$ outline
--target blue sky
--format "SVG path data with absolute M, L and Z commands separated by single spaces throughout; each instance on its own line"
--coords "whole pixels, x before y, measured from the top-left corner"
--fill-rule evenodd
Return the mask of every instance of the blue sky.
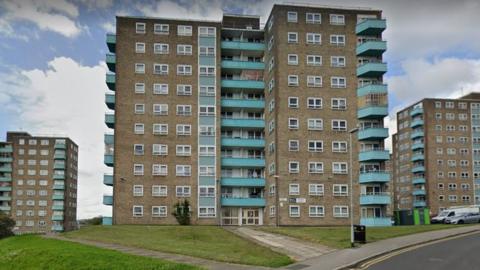
M 222 0 L 134 1 L 92 0 L 2 0 L 0 7 L 0 139 L 4 139 L 6 130 L 22 130 L 45 134 L 67 134 L 80 144 L 79 217 L 108 214 L 108 208 L 101 205 L 101 192 L 109 193 L 108 188 L 102 185 L 102 174 L 108 170 L 102 164 L 104 123 L 102 115 L 107 109 L 103 102 L 103 94 L 107 90 L 104 80 L 106 70 L 104 62 L 106 50 L 105 33 L 114 31 L 115 15 L 127 15 L 169 17 L 182 17 L 189 13 L 189 18 L 219 20 L 222 12 L 260 15 L 265 21 L 273 4 L 280 1 L 268 0 L 248 1 Z M 426 97 L 458 97 L 463 92 L 480 91 L 480 36 L 478 32 L 480 5 L 478 0 L 401 0 L 301 0 L 324 5 L 370 7 L 383 10 L 388 26 L 384 36 L 388 43 L 388 50 L 385 55 L 389 70 L 385 78 L 389 85 L 390 110 L 391 116 L 386 118 L 386 124 L 395 132 L 395 113 L 399 108 Z

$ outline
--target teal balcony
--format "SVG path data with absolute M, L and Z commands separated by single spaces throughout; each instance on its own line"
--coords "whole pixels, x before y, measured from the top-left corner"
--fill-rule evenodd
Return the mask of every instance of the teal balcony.
M 57 185 L 53 185 L 53 189 L 56 190 L 64 190 L 65 189 L 65 185 L 61 184 L 63 185 L 55 184 Z
M 392 226 L 392 222 L 391 218 L 387 217 L 383 217 L 367 218 L 363 218 L 363 216 L 360 220 L 360 224 L 369 227 L 381 227 Z
M 55 180 L 65 180 L 65 175 L 55 174 L 53 176 L 54 181 Z
M 415 189 L 417 190 L 413 190 L 412 193 L 413 196 L 424 196 L 426 195 L 426 191 L 423 189 Z
M 114 165 L 114 158 L 113 154 L 105 154 L 104 157 L 104 163 L 106 166 L 113 167 Z
M 251 168 L 261 168 L 265 167 L 265 159 L 255 158 L 222 158 L 221 161 L 221 166 L 224 167 L 232 167 Z
M 113 224 L 112 221 L 112 217 L 108 217 L 104 216 L 103 218 L 102 216 L 102 225 L 109 226 L 111 226 Z
M 357 91 L 357 96 L 364 96 L 368 94 L 384 94 L 388 92 L 388 88 L 387 84 L 370 84 L 358 88 Z
M 115 108 L 115 95 L 113 94 L 105 94 L 105 102 L 108 108 L 112 110 L 116 109 Z
M 380 56 L 387 50 L 387 46 L 386 41 L 367 41 L 357 46 L 356 51 L 357 56 Z
M 64 220 L 64 216 L 62 215 L 53 215 L 52 217 L 52 221 L 62 221 Z
M 52 197 L 53 200 L 64 200 L 64 194 L 53 194 Z
M 359 176 L 359 182 L 360 184 L 373 183 L 388 183 L 390 180 L 390 174 L 389 172 L 381 171 L 373 171 L 371 172 L 361 172 Z
M 11 176 L 0 176 L 0 182 L 11 182 L 12 180 Z
M 424 124 L 424 120 L 422 119 L 417 119 L 419 120 L 414 120 L 410 123 L 410 127 L 413 128 L 420 126 L 423 126 Z
M 65 152 L 55 152 L 54 155 L 54 159 L 60 160 L 64 160 L 66 159 L 66 155 Z
M 116 49 L 116 35 L 114 34 L 107 34 L 106 39 L 106 43 L 111 53 L 115 53 Z
M 64 143 L 55 143 L 54 148 L 56 149 L 60 149 L 65 150 L 66 148 L 66 144 Z
M 103 204 L 106 205 L 113 205 L 113 196 L 111 195 L 103 195 Z
M 367 107 L 360 108 L 357 112 L 357 117 L 360 119 L 369 119 L 382 118 L 388 115 L 388 106 L 365 106 Z
M 426 201 L 420 200 L 414 200 L 413 202 L 413 206 L 418 208 L 419 207 L 426 207 Z
M 412 154 L 411 161 L 419 161 L 424 160 L 424 154 L 414 154 L 413 156 Z
M 108 174 L 104 174 L 103 181 L 104 185 L 111 186 L 113 186 L 113 175 Z
M 12 173 L 12 166 L 10 165 L 3 165 L 1 166 L 0 167 L 0 172 L 7 173 Z
M 362 162 L 376 162 L 389 160 L 390 156 L 390 155 L 389 151 L 385 150 L 367 150 L 359 153 L 359 161 Z
M 106 113 L 105 116 L 105 123 L 109 128 L 114 129 L 115 125 L 115 116 L 114 114 L 110 114 Z
M 380 77 L 384 75 L 387 71 L 387 64 L 385 63 L 366 63 L 357 67 L 357 77 Z
M 0 196 L 0 201 L 11 201 L 11 196 Z
M 53 225 L 51 228 L 52 231 L 60 232 L 64 231 L 64 227 L 61 225 Z
M 258 129 L 262 129 L 265 127 L 265 123 L 263 119 L 235 119 L 223 118 L 221 121 L 221 127 L 240 128 Z
M 413 172 L 411 173 L 421 173 L 425 172 L 425 167 L 423 166 L 416 166 L 414 167 L 413 167 L 411 171 Z
M 265 86 L 265 85 L 263 81 L 248 80 L 230 80 L 222 79 L 221 82 L 221 87 L 224 88 L 245 89 L 251 89 L 264 90 Z
M 0 206 L 0 211 L 11 211 L 11 206 Z
M 52 210 L 63 211 L 64 210 L 64 206 L 62 205 L 52 205 Z
M 421 178 L 419 177 L 417 178 L 413 178 L 412 180 L 412 184 L 415 185 L 421 184 L 425 184 L 426 182 L 425 178 L 421 177 Z
M 263 43 L 248 42 L 240 41 L 222 41 L 221 44 L 221 49 L 224 50 L 224 49 L 231 50 L 235 50 L 254 51 L 259 51 L 263 52 L 265 48 L 265 44 Z
M 108 145 L 113 145 L 114 143 L 114 135 L 112 134 L 104 134 L 104 143 Z
M 114 72 L 115 72 L 116 61 L 116 57 L 115 54 L 106 54 L 106 63 L 109 70 L 109 71 Z
M 418 115 L 423 114 L 423 109 L 422 107 L 418 107 L 413 109 L 410 111 L 410 116 L 414 116 Z
M 386 128 L 366 128 L 368 129 L 359 130 L 358 133 L 358 140 L 384 140 L 382 139 L 388 138 L 389 134 L 388 133 L 388 129 Z
M 265 205 L 265 199 L 263 198 L 221 198 L 221 206 L 227 207 L 230 206 L 235 207 L 233 206 L 240 207 L 264 207 Z
M 0 191 L 5 192 L 10 192 L 12 191 L 12 187 L 10 186 L 0 186 Z
M 265 185 L 265 179 L 263 178 L 252 178 L 232 177 L 222 177 L 221 180 L 221 185 L 223 186 L 238 187 L 264 187 Z
M 265 104 L 264 100 L 260 100 L 238 99 L 222 99 L 221 102 L 221 106 L 225 108 L 237 108 L 250 109 L 263 110 L 265 106 Z
M 64 170 L 65 168 L 65 163 L 63 162 L 55 162 L 53 166 L 54 168 L 55 169 L 60 170 Z
M 0 147 L 0 153 L 13 153 L 13 149 L 12 145 L 2 145 L 4 146 Z
M 106 83 L 109 89 L 113 91 L 115 91 L 116 75 L 114 74 L 107 73 L 106 76 Z
M 366 195 L 362 194 L 360 197 L 360 205 L 385 205 L 390 204 L 391 200 L 390 195 L 387 193 L 375 193 L 377 194 L 372 194 Z
M 375 36 L 381 34 L 386 28 L 386 20 L 382 19 L 366 19 L 356 25 L 356 34 L 359 35 L 373 35 Z
M 13 158 L 11 157 L 0 157 L 0 162 L 5 163 L 9 163 L 13 162 Z
M 412 143 L 411 149 L 413 150 L 424 149 L 424 143 L 414 143 L 413 145 Z
M 226 60 L 222 60 L 221 63 L 221 68 L 227 70 L 227 69 L 242 70 L 263 70 L 265 69 L 265 65 L 263 62 L 243 61 Z
M 424 131 L 422 130 L 418 131 L 412 131 L 412 132 L 410 136 L 411 139 L 415 139 L 417 138 L 424 137 Z
M 264 148 L 265 144 L 265 140 L 263 139 L 250 139 L 230 138 L 222 138 L 221 141 L 221 146 L 224 147 L 234 147 L 255 148 Z

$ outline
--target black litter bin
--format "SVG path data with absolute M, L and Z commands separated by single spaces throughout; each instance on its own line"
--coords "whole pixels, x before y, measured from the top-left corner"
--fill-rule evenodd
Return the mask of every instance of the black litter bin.
M 364 244 L 366 243 L 366 226 L 362 225 L 354 225 L 354 242 Z

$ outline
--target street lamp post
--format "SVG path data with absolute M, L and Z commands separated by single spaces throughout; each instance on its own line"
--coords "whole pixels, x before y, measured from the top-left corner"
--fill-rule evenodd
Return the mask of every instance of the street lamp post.
M 273 176 L 275 179 L 275 213 L 276 223 L 276 227 L 279 227 L 279 188 L 278 183 L 279 175 L 275 175 Z
M 353 203 L 353 156 L 352 135 L 360 129 L 357 127 L 355 128 L 354 128 L 349 131 L 350 159 L 350 211 L 350 237 L 351 247 L 354 247 L 354 231 L 353 227 L 354 223 L 354 217 L 353 212 L 354 214 Z

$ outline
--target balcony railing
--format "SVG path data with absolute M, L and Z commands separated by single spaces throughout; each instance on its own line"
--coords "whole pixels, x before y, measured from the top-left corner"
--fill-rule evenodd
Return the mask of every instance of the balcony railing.
M 378 192 L 374 193 L 370 193 L 362 194 L 360 196 L 360 204 L 363 205 L 374 205 L 376 204 L 381 205 L 390 204 L 391 200 L 390 195 L 390 193 L 386 192 Z
M 355 30 L 357 35 L 374 36 L 376 36 L 382 33 L 386 28 L 386 20 L 382 19 L 367 19 L 358 23 Z
M 386 183 L 390 181 L 390 172 L 384 171 L 361 171 L 359 177 L 359 183 L 361 184 L 370 183 L 374 183 L 378 182 L 382 183 Z

